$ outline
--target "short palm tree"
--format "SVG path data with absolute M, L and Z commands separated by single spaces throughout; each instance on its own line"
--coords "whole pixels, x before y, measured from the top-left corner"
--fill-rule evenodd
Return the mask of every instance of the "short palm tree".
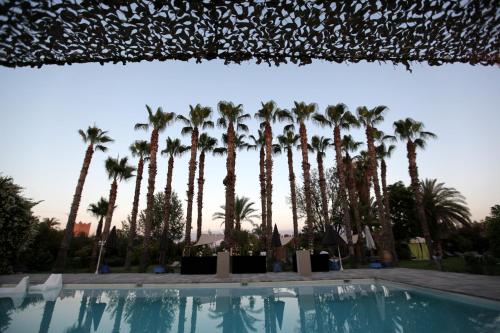
M 68 219 L 61 244 L 53 270 L 56 272 L 62 272 L 65 266 L 68 250 L 70 246 L 73 235 L 74 226 L 76 219 L 79 206 L 84 185 L 90 164 L 95 150 L 105 152 L 107 149 L 106 144 L 113 141 L 107 134 L 107 132 L 95 126 L 89 126 L 86 131 L 80 130 L 78 131 L 83 140 L 83 142 L 87 144 L 87 148 L 72 202 Z
M 411 186 L 414 193 L 416 206 L 417 214 L 422 230 L 431 258 L 436 255 L 426 217 L 425 210 L 423 203 L 423 196 L 419 179 L 416 159 L 417 157 L 416 148 L 425 148 L 426 142 L 427 139 L 436 137 L 435 133 L 424 131 L 424 125 L 422 122 L 416 121 L 410 118 L 394 122 L 395 135 L 401 142 L 406 142 L 407 152 L 407 156 L 409 164 L 409 173 L 411 180 Z M 440 268 L 440 263 L 436 261 L 438 268 Z
M 94 216 L 98 218 L 99 220 L 95 235 L 94 242 L 91 255 L 91 269 L 95 266 L 97 261 L 98 247 L 98 242 L 101 238 L 102 229 L 103 225 L 104 217 L 105 219 L 108 209 L 108 201 L 102 196 L 97 203 L 90 204 L 87 210 L 89 212 Z
M 262 122 L 260 127 L 264 129 L 265 160 L 265 171 L 266 193 L 266 247 L 269 251 L 271 248 L 272 218 L 272 171 L 273 163 L 272 159 L 273 151 L 273 137 L 271 123 L 282 121 L 286 119 L 291 120 L 292 118 L 290 112 L 278 108 L 275 102 L 271 100 L 271 101 L 261 103 L 261 108 L 255 113 L 254 117 Z
M 313 222 L 312 200 L 311 193 L 311 186 L 310 165 L 308 159 L 308 146 L 307 131 L 305 123 L 317 110 L 317 105 L 314 103 L 307 104 L 304 102 L 294 102 L 294 106 L 291 111 L 293 115 L 293 121 L 299 125 L 300 144 L 302 155 L 302 166 L 304 185 L 304 189 L 306 208 L 306 218 L 308 245 L 310 250 L 312 250 L 314 245 Z
M 444 183 L 438 183 L 436 179 L 426 179 L 422 182 L 423 200 L 427 220 L 428 222 L 431 235 L 436 245 L 436 250 L 438 254 L 442 254 L 442 248 L 441 239 L 447 234 L 454 230 L 459 226 L 465 226 L 467 227 L 471 225 L 470 215 L 470 211 L 462 194 L 454 188 L 446 187 Z
M 153 216 L 154 195 L 155 185 L 155 180 L 157 172 L 157 158 L 159 133 L 165 130 L 168 125 L 174 122 L 175 118 L 175 113 L 171 112 L 164 112 L 160 106 L 153 114 L 152 108 L 146 105 L 148 116 L 148 123 L 137 123 L 134 128 L 147 130 L 152 127 L 150 143 L 150 152 L 149 156 L 150 160 L 148 170 L 148 186 L 146 212 L 143 246 L 140 259 L 139 272 L 145 272 L 149 261 L 149 250 L 151 243 L 151 231 Z
M 323 162 L 323 158 L 326 156 L 326 152 L 332 145 L 331 139 L 317 136 L 313 136 L 311 139 L 311 150 L 316 154 L 316 158 L 318 166 L 319 184 L 320 188 L 321 200 L 321 209 L 322 213 L 325 223 L 329 223 L 328 202 L 327 189 L 326 180 Z
M 58 219 L 51 217 L 53 218 L 42 218 L 44 219 L 40 222 L 43 223 L 47 226 L 47 227 L 51 229 L 55 229 L 56 226 L 60 225 L 60 223 Z
M 170 210 L 172 190 L 172 183 L 174 163 L 174 159 L 182 155 L 190 149 L 190 147 L 183 145 L 179 139 L 173 139 L 168 137 L 166 141 L 166 148 L 160 152 L 169 156 L 168 163 L 167 177 L 165 191 L 165 203 L 163 219 L 162 235 L 160 244 L 160 248 L 159 265 L 164 266 L 166 261 L 166 252 L 169 235 L 168 234 L 170 228 L 169 224 L 170 218 Z
M 178 115 L 177 120 L 182 121 L 185 125 L 181 132 L 183 135 L 187 134 L 191 134 L 191 154 L 189 162 L 188 184 L 187 197 L 187 207 L 184 243 L 189 248 L 191 242 L 192 214 L 194 191 L 194 180 L 196 172 L 197 162 L 196 160 L 198 151 L 199 129 L 211 128 L 215 127 L 213 123 L 210 119 L 212 115 L 212 109 L 209 107 L 204 107 L 199 104 L 195 106 L 189 106 L 190 110 L 188 116 Z
M 200 151 L 198 181 L 197 204 L 197 225 L 196 240 L 198 241 L 201 235 L 202 229 L 202 221 L 203 199 L 203 194 L 205 178 L 204 177 L 204 172 L 206 153 L 213 152 L 217 145 L 218 141 L 216 138 L 211 137 L 206 133 L 202 133 L 199 138 L 198 149 Z
M 343 154 L 344 152 L 345 157 L 344 161 L 346 174 L 346 184 L 350 205 L 352 209 L 354 221 L 358 236 L 358 242 L 356 243 L 358 251 L 358 261 L 361 261 L 364 253 L 364 242 L 362 239 L 362 228 L 360 212 L 358 201 L 358 194 L 356 189 L 355 174 L 351 153 L 355 153 L 362 144 L 362 142 L 355 141 L 351 135 L 344 135 L 341 143 Z
M 253 219 L 259 216 L 253 213 L 258 212 L 253 206 L 255 203 L 248 198 L 243 196 L 243 197 L 236 196 L 234 207 L 235 221 L 235 230 L 241 230 L 241 222 L 249 222 L 253 224 Z M 227 212 L 225 207 L 227 206 L 223 205 L 219 207 L 223 210 L 213 214 L 213 219 L 220 219 L 225 220 L 226 212 Z
M 243 122 L 251 116 L 243 112 L 243 107 L 241 104 L 235 105 L 231 102 L 222 101 L 218 103 L 218 109 L 220 116 L 217 122 L 219 126 L 227 129 L 227 159 L 226 163 L 227 173 L 223 181 L 225 188 L 225 205 L 228 209 L 228 214 L 225 215 L 225 221 L 224 238 L 226 246 L 231 246 L 232 244 L 230 237 L 235 218 L 234 214 L 235 194 L 235 190 L 236 176 L 235 172 L 236 154 L 236 131 L 248 131 L 248 127 Z
M 336 161 L 337 173 L 339 181 L 339 193 L 343 214 L 343 218 L 348 244 L 349 254 L 354 257 L 354 250 L 352 238 L 352 230 L 348 200 L 347 202 L 346 187 L 345 172 L 343 163 L 341 143 L 341 129 L 349 129 L 352 127 L 358 127 L 359 124 L 355 116 L 350 112 L 345 104 L 340 103 L 334 106 L 328 106 L 323 114 L 317 113 L 313 115 L 313 119 L 322 126 L 327 126 L 333 129 L 333 137 L 336 155 Z
M 367 171 L 374 185 L 375 198 L 377 206 L 378 217 L 382 230 L 383 239 L 382 246 L 385 261 L 392 262 L 394 261 L 393 247 L 392 240 L 393 240 L 392 227 L 386 217 L 380 186 L 377 168 L 376 151 L 374 141 L 374 137 L 376 129 L 375 126 L 384 120 L 384 114 L 387 110 L 387 107 L 383 106 L 378 106 L 369 110 L 366 106 L 357 107 L 358 119 L 365 129 L 368 151 L 368 167 Z
M 137 219 L 141 186 L 143 175 L 144 164 L 149 158 L 150 149 L 150 145 L 147 141 L 143 140 L 136 140 L 129 148 L 131 152 L 132 156 L 139 158 L 137 169 L 136 179 L 133 203 L 130 221 L 130 226 L 127 245 L 127 249 L 124 267 L 128 271 L 130 268 L 133 251 L 134 242 L 136 238 L 137 223 Z
M 289 176 L 291 199 L 292 209 L 292 213 L 294 236 L 294 244 L 296 244 L 298 237 L 298 228 L 297 205 L 296 187 L 295 178 L 295 174 L 293 168 L 293 147 L 297 146 L 300 139 L 300 136 L 294 132 L 294 125 L 289 125 L 284 128 L 283 134 L 277 138 L 283 150 L 287 150 L 287 157 Z

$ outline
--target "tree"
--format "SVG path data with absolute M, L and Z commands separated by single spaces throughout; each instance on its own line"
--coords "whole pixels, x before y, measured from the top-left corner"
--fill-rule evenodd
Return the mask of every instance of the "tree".
M 190 109 L 188 117 L 178 114 L 177 119 L 183 122 L 185 126 L 181 132 L 183 135 L 187 134 L 191 134 L 191 154 L 189 162 L 188 187 L 187 194 L 187 202 L 186 225 L 185 237 L 184 238 L 185 244 L 189 249 L 191 242 L 192 216 L 192 212 L 194 192 L 194 181 L 197 164 L 196 160 L 198 151 L 199 129 L 213 128 L 214 124 L 210 119 L 212 115 L 212 109 L 209 107 L 204 107 L 198 104 L 194 107 L 190 105 Z
M 387 189 L 389 202 L 390 214 L 390 218 L 393 224 L 393 231 L 395 239 L 400 243 L 405 243 L 409 241 L 409 239 L 417 237 L 420 231 L 420 228 L 417 222 L 415 207 L 415 202 L 413 192 L 400 181 L 393 184 L 388 185 Z
M 322 213 L 325 221 L 329 221 L 327 192 L 325 174 L 323 163 L 323 159 L 326 155 L 326 150 L 331 147 L 332 144 L 330 139 L 325 137 L 313 136 L 311 140 L 311 144 L 310 147 L 311 151 L 316 153 L 316 156 L 318 167 L 319 185 L 321 197 L 321 201 Z
M 236 131 L 248 131 L 248 127 L 243 123 L 246 119 L 250 118 L 250 114 L 243 114 L 243 105 L 235 105 L 231 102 L 222 101 L 218 103 L 218 109 L 220 116 L 217 122 L 219 126 L 227 129 L 227 157 L 226 164 L 227 174 L 223 181 L 225 188 L 225 207 L 227 207 L 229 213 L 225 215 L 225 219 L 224 238 L 226 246 L 231 247 L 232 243 L 230 237 L 233 228 L 235 216 L 234 218 L 235 189 L 236 177 L 235 170 L 236 148 Z
M 166 148 L 160 153 L 169 155 L 168 163 L 168 167 L 166 185 L 164 195 L 165 199 L 164 202 L 165 206 L 163 210 L 163 223 L 162 236 L 160 242 L 160 251 L 159 264 L 165 266 L 167 241 L 169 237 L 169 233 L 170 225 L 169 226 L 171 209 L 170 208 L 171 202 L 173 169 L 174 167 L 174 158 L 179 157 L 186 152 L 192 148 L 188 146 L 182 145 L 179 139 L 173 139 L 168 137 L 166 141 Z
M 265 161 L 266 204 L 266 248 L 269 252 L 271 248 L 272 220 L 272 172 L 273 163 L 272 159 L 273 151 L 273 137 L 271 123 L 273 123 L 287 119 L 292 120 L 291 114 L 288 111 L 279 109 L 274 101 L 261 102 L 261 108 L 255 113 L 254 117 L 262 121 L 260 126 L 264 131 Z
M 150 152 L 149 156 L 150 160 L 149 165 L 148 186 L 146 212 L 146 219 L 142 252 L 140 260 L 139 271 L 141 272 L 145 272 L 149 258 L 149 250 L 151 243 L 151 231 L 152 215 L 155 185 L 155 181 L 157 170 L 157 162 L 156 162 L 158 147 L 159 133 L 166 129 L 166 127 L 174 121 L 175 117 L 175 113 L 171 112 L 164 112 L 160 106 L 154 114 L 150 107 L 146 105 L 148 116 L 148 123 L 138 123 L 135 125 L 135 129 L 143 129 L 147 130 L 152 127 L 150 143 Z
M 355 116 L 350 112 L 345 104 L 340 103 L 336 105 L 327 107 L 324 114 L 317 113 L 313 115 L 313 119 L 322 126 L 327 126 L 333 129 L 333 137 L 336 156 L 336 166 L 339 179 L 339 186 L 340 196 L 343 212 L 343 220 L 345 228 L 349 252 L 350 256 L 354 257 L 354 248 L 352 238 L 352 229 L 350 215 L 350 211 L 346 193 L 346 184 L 345 173 L 342 155 L 341 138 L 341 128 L 347 130 L 351 127 L 359 127 L 359 124 Z
M 489 241 L 490 249 L 491 252 L 495 257 L 500 258 L 500 205 L 496 205 L 491 207 L 491 211 L 490 215 L 485 218 L 486 228 L 486 235 Z
M 424 124 L 407 117 L 406 119 L 394 122 L 395 136 L 401 141 L 406 142 L 407 152 L 407 156 L 409 164 L 409 173 L 411 180 L 411 185 L 415 198 L 415 200 L 417 215 L 429 252 L 431 258 L 436 257 L 435 248 L 434 248 L 425 212 L 423 200 L 423 194 L 421 188 L 421 184 L 419 179 L 416 158 L 417 158 L 416 149 L 419 148 L 425 148 L 426 143 L 426 139 L 437 137 L 434 133 L 424 131 Z M 436 264 L 440 270 L 441 268 L 440 262 L 436 260 Z
M 95 203 L 90 204 L 87 210 L 92 215 L 99 219 L 94 239 L 94 243 L 92 248 L 91 259 L 91 270 L 95 266 L 97 262 L 98 246 L 98 242 L 101 238 L 102 229 L 103 225 L 104 218 L 106 217 L 108 209 L 108 201 L 102 196 L 99 201 Z
M 365 105 L 357 108 L 358 119 L 365 129 L 368 151 L 368 159 L 367 168 L 368 178 L 372 180 L 374 186 L 375 198 L 377 206 L 378 217 L 382 230 L 383 241 L 382 248 L 384 255 L 384 260 L 391 262 L 395 260 L 394 255 L 392 250 L 393 248 L 392 242 L 393 238 L 392 233 L 392 228 L 389 222 L 385 216 L 385 211 L 379 183 L 378 170 L 374 140 L 375 130 L 376 132 L 375 125 L 376 125 L 384 120 L 384 114 L 387 110 L 387 107 L 383 106 L 378 106 L 369 110 Z
M 253 213 L 258 212 L 253 206 L 255 203 L 248 198 L 243 196 L 243 197 L 236 196 L 235 204 L 234 205 L 235 209 L 234 213 L 236 222 L 235 223 L 235 229 L 240 232 L 241 228 L 241 222 L 249 222 L 253 225 L 253 218 L 259 217 Z M 225 220 L 226 212 L 225 204 L 219 207 L 223 210 L 212 215 L 213 219 L 218 219 Z
M 37 218 L 33 215 L 32 208 L 38 203 L 22 196 L 22 189 L 19 185 L 15 184 L 12 178 L 0 175 L 0 274 L 5 274 L 12 273 L 20 251 L 24 250 L 30 244 L 33 239 Z
M 314 243 L 312 207 L 311 190 L 311 184 L 310 165 L 308 161 L 308 146 L 307 131 L 305 123 L 317 109 L 317 105 L 314 103 L 307 104 L 303 102 L 294 102 L 294 106 L 292 109 L 293 119 L 295 123 L 299 125 L 300 144 L 302 155 L 302 166 L 303 176 L 306 213 L 306 218 L 308 242 L 309 249 L 313 249 Z
M 287 151 L 287 158 L 289 175 L 290 189 L 290 194 L 291 202 L 294 236 L 294 244 L 296 244 L 298 237 L 298 228 L 297 205 L 297 198 L 296 191 L 295 174 L 293 168 L 293 147 L 297 146 L 300 139 L 300 135 L 295 134 L 293 125 L 289 125 L 285 127 L 282 135 L 278 136 L 278 141 L 281 145 L 282 149 Z
M 141 186 L 143 174 L 144 162 L 149 160 L 149 154 L 151 149 L 150 145 L 147 141 L 141 140 L 136 140 L 129 148 L 131 152 L 132 156 L 140 158 L 139 159 L 137 167 L 137 171 L 134 195 L 132 210 L 130 220 L 130 227 L 128 235 L 128 239 L 126 257 L 124 266 L 127 271 L 130 269 L 131 261 L 133 253 L 134 244 L 136 237 L 137 223 L 137 219 L 140 195 Z
M 79 206 L 81 199 L 83 188 L 91 161 L 95 150 L 106 152 L 107 150 L 106 144 L 113 141 L 107 134 L 107 132 L 95 126 L 89 126 L 86 131 L 80 129 L 78 132 L 82 138 L 83 142 L 87 144 L 87 148 L 72 202 L 64 234 L 56 261 L 53 268 L 54 272 L 62 272 L 65 266 L 67 255 L 73 235 L 74 226 L 76 219 Z
M 200 152 L 198 182 L 197 205 L 197 227 L 196 240 L 198 241 L 201 235 L 202 229 L 202 220 L 203 198 L 203 194 L 205 178 L 204 177 L 204 172 L 206 153 L 213 152 L 216 147 L 218 142 L 216 138 L 211 137 L 206 133 L 202 133 L 199 138 L 199 142 L 198 149 Z

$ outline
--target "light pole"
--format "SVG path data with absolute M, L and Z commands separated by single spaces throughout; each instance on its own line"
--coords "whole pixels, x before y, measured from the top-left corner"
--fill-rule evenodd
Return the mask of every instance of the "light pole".
M 100 250 L 99 252 L 97 265 L 95 273 L 96 275 L 99 274 L 99 270 L 101 258 L 104 246 L 106 242 L 104 240 L 100 240 L 98 243 L 99 247 L 100 245 Z

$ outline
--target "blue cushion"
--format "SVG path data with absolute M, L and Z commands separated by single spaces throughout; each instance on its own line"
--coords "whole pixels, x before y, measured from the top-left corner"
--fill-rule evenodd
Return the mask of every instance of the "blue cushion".
M 377 262 L 373 262 L 372 264 L 371 262 L 369 267 L 372 268 L 377 269 L 381 269 L 383 267 L 381 263 Z
M 162 266 L 156 266 L 154 269 L 154 273 L 159 274 L 166 273 L 166 271 L 164 267 Z

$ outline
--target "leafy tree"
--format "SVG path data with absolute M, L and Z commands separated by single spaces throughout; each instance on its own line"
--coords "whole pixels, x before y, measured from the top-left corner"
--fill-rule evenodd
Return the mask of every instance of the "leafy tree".
M 38 203 L 26 198 L 22 195 L 22 189 L 19 185 L 15 184 L 12 178 L 4 176 L 0 176 L 0 274 L 12 273 L 18 257 L 18 254 L 28 246 L 33 239 L 34 233 L 36 227 L 37 219 L 32 212 L 32 208 Z
M 88 144 L 83 163 L 73 198 L 63 238 L 57 258 L 53 270 L 57 272 L 62 272 L 64 269 L 69 248 L 70 248 L 75 223 L 83 189 L 83 188 L 93 155 L 95 150 L 98 150 L 104 152 L 107 150 L 106 144 L 113 141 L 107 134 L 107 132 L 95 126 L 89 126 L 86 131 L 80 130 L 78 131 L 84 143 Z
M 403 182 L 399 181 L 387 187 L 390 211 L 390 218 L 393 224 L 393 230 L 395 239 L 397 243 L 406 243 L 410 239 L 419 235 L 420 229 L 417 222 L 414 197 L 411 189 L 404 185 Z
M 485 218 L 486 228 L 486 235 L 489 241 L 490 246 L 490 250 L 494 256 L 500 258 L 500 205 L 496 205 L 491 208 L 491 212 L 489 216 Z

